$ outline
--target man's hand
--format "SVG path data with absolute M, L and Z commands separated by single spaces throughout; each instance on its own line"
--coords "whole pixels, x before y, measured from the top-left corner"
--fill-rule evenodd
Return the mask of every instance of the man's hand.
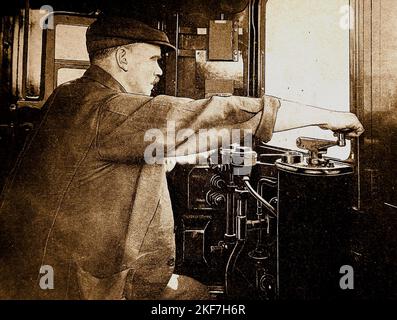
M 309 106 L 296 102 L 284 100 L 280 100 L 281 105 L 278 111 L 274 129 L 275 132 L 310 126 L 318 126 L 323 129 L 328 129 L 334 131 L 341 131 L 345 132 L 347 138 L 352 138 L 360 136 L 364 131 L 363 126 L 355 115 L 349 112 L 343 112 Z
M 328 129 L 334 131 L 346 131 L 346 137 L 351 138 L 359 137 L 364 131 L 364 127 L 358 119 L 353 113 L 345 112 L 339 112 L 335 111 L 331 112 L 327 123 L 319 127 L 323 129 Z

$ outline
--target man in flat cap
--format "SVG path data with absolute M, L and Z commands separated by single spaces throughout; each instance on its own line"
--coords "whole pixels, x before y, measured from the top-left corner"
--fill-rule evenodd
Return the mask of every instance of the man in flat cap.
M 91 65 L 82 78 L 62 85 L 56 89 L 45 104 L 43 120 L 25 147 L 4 189 L 0 208 L 1 244 L 0 297 L 27 299 L 184 299 L 208 297 L 205 288 L 192 279 L 173 276 L 175 251 L 173 218 L 164 165 L 161 161 L 150 165 L 145 161 L 144 152 L 152 141 L 145 138 L 145 133 L 154 127 L 166 136 L 167 121 L 173 121 L 176 132 L 184 130 L 194 135 L 201 129 L 217 129 L 224 134 L 233 129 L 250 129 L 260 140 L 269 141 L 273 132 L 312 125 L 332 130 L 351 129 L 350 136 L 359 136 L 364 128 L 353 114 L 337 112 L 284 102 L 274 97 L 253 98 L 233 96 L 196 100 L 161 95 L 153 98 L 149 94 L 163 72 L 158 64 L 162 50 L 175 50 L 165 34 L 136 21 L 119 18 L 100 18 L 87 30 L 87 44 Z M 187 136 L 171 145 L 164 142 L 165 156 L 182 155 Z

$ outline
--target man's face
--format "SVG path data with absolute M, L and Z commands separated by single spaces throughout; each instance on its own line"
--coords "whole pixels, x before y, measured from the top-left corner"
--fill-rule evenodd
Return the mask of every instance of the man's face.
M 125 81 L 128 87 L 129 88 L 124 88 L 130 93 L 141 94 L 146 95 L 150 95 L 154 85 L 159 81 L 160 77 L 163 73 L 157 61 L 161 58 L 161 50 L 159 46 L 145 43 L 137 43 L 128 47 L 126 58 L 128 62 L 128 70 L 125 75 Z

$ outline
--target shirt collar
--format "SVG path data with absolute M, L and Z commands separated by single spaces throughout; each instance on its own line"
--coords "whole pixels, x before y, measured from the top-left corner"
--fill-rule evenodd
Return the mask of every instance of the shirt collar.
M 83 77 L 85 77 L 98 82 L 107 87 L 111 89 L 116 91 L 125 93 L 127 92 L 121 84 L 113 77 L 107 72 L 100 67 L 95 65 L 91 65 L 84 74 Z

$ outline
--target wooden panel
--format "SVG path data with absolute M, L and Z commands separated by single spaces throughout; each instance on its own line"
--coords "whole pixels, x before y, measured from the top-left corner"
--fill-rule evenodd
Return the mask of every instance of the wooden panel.
M 178 96 L 184 97 L 195 98 L 200 98 L 196 94 L 196 62 L 195 58 L 186 57 L 178 59 Z
M 205 97 L 209 97 L 215 95 L 232 95 L 234 92 L 234 82 L 233 80 L 213 79 L 209 79 L 205 80 Z
M 201 36 L 195 35 L 180 35 L 180 39 L 179 46 L 180 49 L 204 50 L 207 48 L 207 37 L 204 35 L 199 35 Z
M 355 148 L 357 156 L 358 206 L 363 208 L 380 204 L 380 202 L 387 202 L 393 205 L 397 204 L 397 184 L 395 178 L 397 171 L 395 160 L 397 156 L 397 56 L 397 39 L 396 35 L 397 23 L 395 17 L 397 13 L 397 2 L 393 0 L 366 0 L 358 1 L 350 0 L 356 12 L 355 21 L 355 27 L 352 31 L 352 46 L 353 52 L 351 65 L 352 71 L 352 106 L 363 123 L 366 131 L 358 142 Z

